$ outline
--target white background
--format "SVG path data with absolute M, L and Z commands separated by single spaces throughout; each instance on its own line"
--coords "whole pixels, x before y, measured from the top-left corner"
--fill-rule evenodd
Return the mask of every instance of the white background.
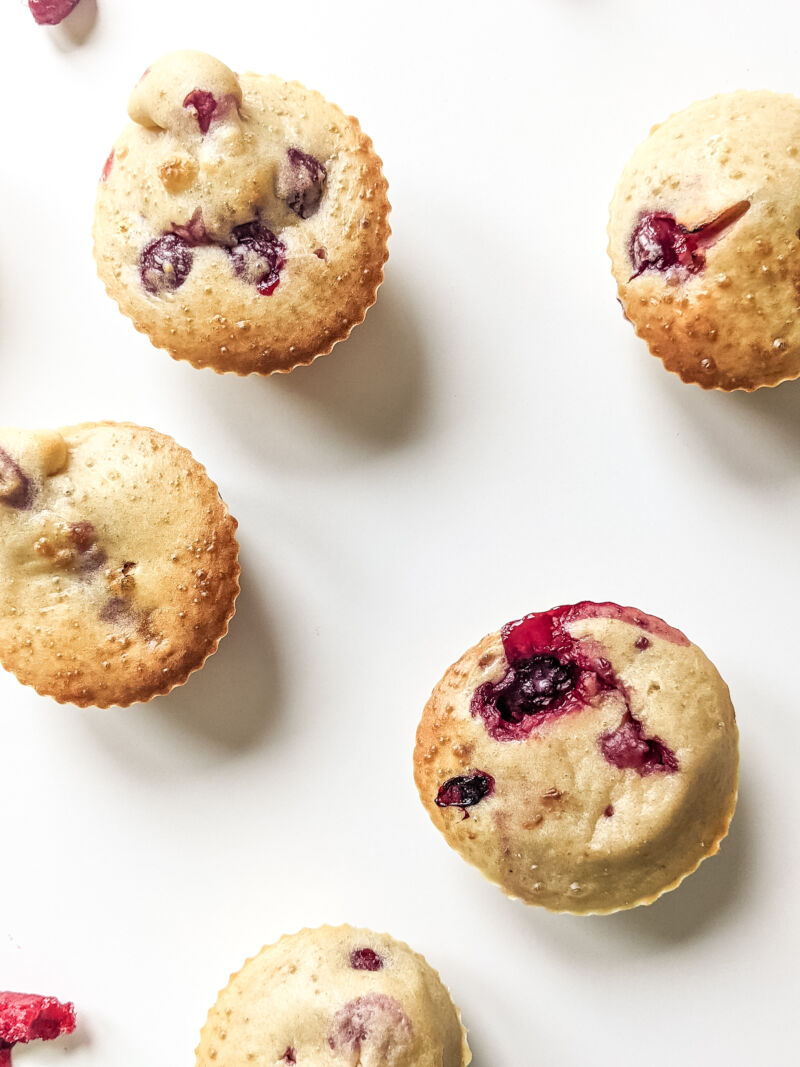
M 102 419 L 136 420 L 172 434 L 206 464 L 240 523 L 244 591 L 221 651 L 183 689 L 128 711 L 63 708 L 0 675 L 0 986 L 74 999 L 81 1025 L 72 1039 L 18 1050 L 14 1061 L 80 1067 L 189 1067 L 201 1023 L 228 975 L 263 944 L 302 926 L 347 921 L 389 931 L 421 950 L 443 974 L 468 1025 L 477 1067 L 791 1064 L 798 992 L 798 581 L 800 577 L 800 383 L 749 395 L 707 394 L 668 375 L 622 319 L 605 252 L 607 205 L 624 160 L 653 124 L 697 98 L 742 87 L 800 90 L 800 18 L 790 1 L 496 0 L 492 3 L 378 0 L 96 0 L 85 0 L 65 26 L 39 29 L 20 0 L 0 4 L 0 422 L 39 427 Z M 559 917 L 507 900 L 445 846 L 418 802 L 410 771 L 414 732 L 426 696 L 449 663 L 486 632 L 524 613 L 583 598 L 616 600 L 662 616 L 702 646 L 729 681 L 742 732 L 740 807 L 721 854 L 656 906 L 610 917 Z M 317 88 L 361 120 L 384 160 L 394 210 L 390 260 L 378 303 L 349 341 L 312 367 L 262 381 L 197 371 L 152 348 L 119 313 L 96 280 L 89 239 L 96 179 L 125 118 L 128 92 L 151 59 L 178 46 L 211 50 L 233 68 L 279 73 Z

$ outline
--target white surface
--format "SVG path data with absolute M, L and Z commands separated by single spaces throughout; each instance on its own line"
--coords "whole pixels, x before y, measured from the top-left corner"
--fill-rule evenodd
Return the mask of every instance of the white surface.
M 103 711 L 64 709 L 0 674 L 0 804 L 4 865 L 0 903 L 0 985 L 74 999 L 81 1027 L 73 1039 L 19 1051 L 18 1063 L 102 1067 L 188 1067 L 204 1016 L 230 972 L 263 944 L 302 926 L 344 920 L 388 930 L 428 955 L 461 1005 L 479 1067 L 792 1063 L 797 996 L 798 777 L 797 612 L 800 506 L 800 383 L 751 396 L 706 394 L 668 375 L 622 321 L 605 253 L 606 208 L 623 161 L 652 125 L 695 98 L 738 87 L 798 90 L 796 4 L 772 2 L 550 0 L 462 4 L 412 0 L 307 0 L 300 5 L 251 0 L 122 0 L 84 1 L 68 27 L 38 29 L 20 0 L 0 4 L 3 158 L 0 167 L 0 423 L 56 426 L 88 419 L 132 419 L 171 433 L 207 465 L 240 523 L 244 583 L 237 616 L 219 652 L 186 687 L 141 708 Z M 603 919 L 554 916 L 508 901 L 446 847 L 418 803 L 409 766 L 415 729 L 426 695 L 450 662 L 487 631 L 526 612 L 588 597 L 634 604 L 679 626 L 713 658 L 731 687 L 743 737 L 741 806 L 721 854 L 655 907 Z M 270 380 L 223 378 L 172 361 L 131 328 L 96 281 L 89 237 L 96 177 L 124 121 L 128 90 L 153 57 L 177 47 L 206 48 L 232 66 L 298 78 L 359 116 L 384 159 L 394 211 L 388 278 L 365 324 L 318 365 Z

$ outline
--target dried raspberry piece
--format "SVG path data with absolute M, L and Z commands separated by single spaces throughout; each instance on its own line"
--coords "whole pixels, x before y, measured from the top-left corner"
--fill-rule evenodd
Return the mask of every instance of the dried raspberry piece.
M 360 948 L 352 951 L 349 958 L 351 967 L 356 970 L 369 971 L 373 972 L 381 970 L 384 965 L 383 958 L 373 950 L 369 948 Z
M 18 1043 L 27 1043 L 35 1039 L 50 1040 L 74 1031 L 76 1023 L 73 1003 L 60 1003 L 56 998 L 9 992 L 0 992 L 0 1067 L 8 1067 L 11 1063 L 11 1048 Z
M 80 0 L 28 0 L 30 10 L 36 22 L 41 25 L 57 25 L 71 13 L 78 4 Z

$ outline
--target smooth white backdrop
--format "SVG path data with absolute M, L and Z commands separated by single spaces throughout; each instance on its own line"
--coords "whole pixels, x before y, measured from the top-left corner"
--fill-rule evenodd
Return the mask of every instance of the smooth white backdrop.
M 542 1067 L 791 1064 L 798 992 L 798 615 L 800 491 L 800 383 L 750 396 L 706 394 L 667 375 L 621 317 L 605 253 L 606 208 L 623 161 L 652 125 L 696 98 L 741 87 L 799 90 L 797 5 L 785 1 L 542 0 L 446 3 L 435 0 L 307 0 L 299 5 L 252 0 L 88 0 L 57 30 L 36 27 L 21 0 L 0 5 L 0 423 L 46 427 L 102 418 L 138 421 L 172 434 L 206 464 L 240 523 L 243 585 L 237 616 L 217 655 L 182 689 L 142 707 L 102 711 L 62 708 L 0 673 L 0 987 L 52 993 L 76 1001 L 81 1026 L 72 1039 L 18 1051 L 18 1062 L 93 1067 L 188 1067 L 203 1018 L 229 973 L 263 944 L 302 926 L 348 921 L 390 931 L 429 956 L 461 1005 L 478 1067 Z M 615 600 L 663 616 L 706 649 L 730 684 L 742 731 L 741 805 L 721 854 L 656 906 L 607 918 L 556 917 L 507 900 L 445 847 L 418 803 L 410 771 L 414 732 L 426 695 L 450 662 L 486 632 L 523 613 L 583 598 Z M 122 318 L 94 276 L 90 231 L 96 177 L 126 117 L 127 93 L 151 59 L 178 46 L 211 50 L 233 68 L 277 73 L 313 86 L 360 118 L 384 159 L 393 205 L 391 255 L 378 303 L 349 341 L 312 367 L 270 380 L 223 378 L 169 360 Z

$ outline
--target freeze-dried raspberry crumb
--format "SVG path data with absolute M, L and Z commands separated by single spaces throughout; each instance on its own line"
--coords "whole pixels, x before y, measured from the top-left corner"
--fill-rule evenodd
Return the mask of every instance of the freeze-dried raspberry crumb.
M 28 0 L 30 9 L 36 22 L 43 25 L 57 25 L 72 12 L 80 0 Z
M 27 1043 L 35 1039 L 50 1040 L 74 1031 L 76 1023 L 73 1003 L 60 1003 L 56 998 L 9 992 L 0 992 L 0 1067 L 8 1067 L 11 1063 L 11 1050 L 16 1043 Z

